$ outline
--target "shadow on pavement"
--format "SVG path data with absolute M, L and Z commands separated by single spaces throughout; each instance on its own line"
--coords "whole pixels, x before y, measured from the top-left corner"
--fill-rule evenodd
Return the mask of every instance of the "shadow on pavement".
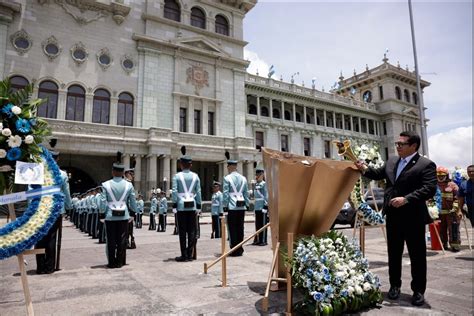
M 102 265 L 97 265 L 89 267 L 92 269 L 108 269 L 107 266 L 107 264 L 100 264 Z
M 469 261 L 474 261 L 474 257 L 455 257 L 455 259 Z
M 412 307 L 416 307 L 411 304 L 411 300 L 412 296 L 411 294 L 401 293 L 399 299 L 395 300 L 391 300 L 387 298 L 388 292 L 382 292 L 384 299 L 382 305 L 387 306 L 393 306 Z M 431 305 L 426 301 L 425 300 L 425 304 L 421 306 L 415 308 L 424 309 L 431 309 Z

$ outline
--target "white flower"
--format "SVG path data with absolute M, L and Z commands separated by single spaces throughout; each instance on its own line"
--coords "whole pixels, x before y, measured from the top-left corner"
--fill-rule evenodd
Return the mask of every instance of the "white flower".
M 4 149 L 0 149 L 0 158 L 5 158 L 7 153 Z
M 17 106 L 13 106 L 11 110 L 13 114 L 18 115 L 21 113 L 21 108 Z
M 7 142 L 8 142 L 8 145 L 13 148 L 15 147 L 19 147 L 21 145 L 22 141 L 21 137 L 17 135 L 13 136 L 10 136 Z
M 349 267 L 352 269 L 356 267 L 356 263 L 352 261 L 349 262 Z
M 31 135 L 27 135 L 25 138 L 24 142 L 27 144 L 32 144 L 34 141 L 34 137 Z
M 0 129 L 3 129 L 3 123 L 0 122 Z
M 355 288 L 355 293 L 359 295 L 363 293 L 363 292 L 362 288 L 358 285 L 356 285 Z
M 3 136 L 7 136 L 7 137 L 11 135 L 11 130 L 8 128 L 4 128 L 6 129 L 2 129 L 2 134 Z
M 367 282 L 366 281 L 363 285 L 363 290 L 366 292 L 370 290 L 371 289 L 371 285 Z

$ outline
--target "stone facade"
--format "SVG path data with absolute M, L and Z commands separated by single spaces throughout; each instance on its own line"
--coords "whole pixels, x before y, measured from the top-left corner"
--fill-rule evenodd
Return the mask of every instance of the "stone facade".
M 111 164 L 119 154 L 126 165 L 136 166 L 136 189 L 149 194 L 154 187 L 169 188 L 169 181 L 177 169 L 177 161 L 184 146 L 195 162 L 193 167 L 202 177 L 204 198 L 210 198 L 210 187 L 213 179 L 222 179 L 225 172 L 224 151 L 239 161 L 238 169 L 249 178 L 253 177 L 255 165 L 261 163 L 261 156 L 256 146 L 262 137 L 264 146 L 281 150 L 282 139 L 288 143 L 288 151 L 320 157 L 337 158 L 330 143 L 334 138 L 347 137 L 357 142 L 370 142 L 386 148 L 389 154 L 396 134 L 410 124 L 418 127 L 416 107 L 391 95 L 395 85 L 414 92 L 413 74 L 385 62 L 365 79 L 359 76 L 340 81 L 340 89 L 328 93 L 246 73 L 248 62 L 243 59 L 243 20 L 246 13 L 256 4 L 256 0 L 178 0 L 171 6 L 163 0 L 128 0 L 123 1 L 101 0 L 18 0 L 0 2 L 0 74 L 4 77 L 20 77 L 35 85 L 34 97 L 41 95 L 41 84 L 50 80 L 57 88 L 57 111 L 47 118 L 58 141 L 55 149 L 62 151 L 60 165 L 70 173 L 73 190 L 82 190 L 108 179 Z M 386 92 L 383 100 L 361 101 L 362 96 L 350 95 L 349 89 L 354 85 L 361 93 L 370 88 L 376 96 L 377 85 L 383 85 Z M 84 98 L 84 118 L 70 119 L 71 101 Z M 123 95 L 129 95 L 132 112 L 123 112 Z M 72 92 L 74 87 L 85 92 L 79 97 Z M 281 116 L 277 118 L 271 112 L 279 108 Z M 356 131 L 355 126 L 365 125 L 364 130 Z M 341 118 L 348 125 L 340 127 Z M 109 96 L 101 99 L 99 92 Z

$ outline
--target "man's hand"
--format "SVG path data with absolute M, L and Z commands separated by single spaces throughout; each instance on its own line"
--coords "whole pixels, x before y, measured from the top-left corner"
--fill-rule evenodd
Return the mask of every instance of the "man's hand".
M 407 204 L 407 200 L 403 197 L 397 197 L 390 200 L 390 205 L 396 208 L 398 208 L 406 204 Z
M 177 209 L 175 208 L 173 208 L 172 211 L 175 215 L 177 213 Z
M 368 167 L 367 166 L 362 160 L 358 160 L 357 162 L 354 162 L 354 165 L 363 173 L 365 172 Z

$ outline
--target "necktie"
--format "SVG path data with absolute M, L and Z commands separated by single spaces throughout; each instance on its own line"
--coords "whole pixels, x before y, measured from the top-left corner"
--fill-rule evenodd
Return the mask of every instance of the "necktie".
M 402 158 L 399 163 L 398 166 L 396 174 L 396 178 L 397 180 L 399 176 L 402 171 L 406 165 L 407 161 L 403 158 Z

